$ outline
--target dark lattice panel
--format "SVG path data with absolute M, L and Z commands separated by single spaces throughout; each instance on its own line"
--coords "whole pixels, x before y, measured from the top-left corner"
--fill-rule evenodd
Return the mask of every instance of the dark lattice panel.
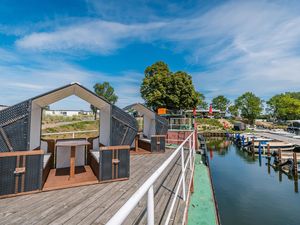
M 0 157 L 0 195 L 4 195 L 11 194 L 15 192 L 15 177 L 14 172 L 16 165 L 16 157 Z
M 0 152 L 8 152 L 9 150 L 9 149 L 4 140 L 1 134 L 0 135 Z
M 25 183 L 24 190 L 25 192 L 30 191 L 37 190 L 42 188 L 42 183 L 43 163 L 43 159 L 44 155 L 34 155 L 30 156 L 27 156 L 26 159 L 26 170 Z
M 18 118 L 28 115 L 29 110 L 30 106 L 30 101 L 27 101 L 23 102 L 0 111 L 0 125 L 13 122 Z
M 131 145 L 137 133 L 138 128 L 136 120 L 131 116 L 122 110 L 116 107 L 117 106 L 112 106 L 112 117 L 111 138 L 111 145 Z
M 29 149 L 27 149 L 28 139 L 28 116 L 11 124 L 3 128 L 12 146 L 14 151 L 24 151 Z
M 0 152 L 4 152 L 12 150 L 13 151 L 27 150 L 28 146 L 28 141 L 29 133 L 28 135 L 29 127 L 28 129 L 29 123 L 30 101 L 26 101 L 0 111 L 0 129 L 3 129 L 3 133 L 0 134 Z
M 129 149 L 127 150 L 100 150 L 100 155 L 99 159 L 100 165 L 99 170 L 100 178 L 99 176 L 100 181 L 105 181 L 124 178 L 129 178 L 130 170 L 130 151 Z M 118 159 L 119 163 L 118 164 L 112 163 L 113 158 L 114 159 Z
M 156 130 L 156 135 L 166 135 L 168 131 L 168 123 L 167 119 L 164 118 L 158 115 L 155 116 Z

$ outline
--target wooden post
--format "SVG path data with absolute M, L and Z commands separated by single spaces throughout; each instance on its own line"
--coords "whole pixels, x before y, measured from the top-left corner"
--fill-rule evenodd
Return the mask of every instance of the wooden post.
M 294 178 L 294 189 L 295 193 L 298 193 L 298 175 L 295 175 Z
M 139 134 L 137 134 L 135 138 L 135 152 L 138 152 L 138 146 Z
M 268 173 L 269 175 L 271 170 L 270 169 L 270 159 L 271 161 L 270 152 L 270 144 L 268 143 L 267 147 L 267 151 L 268 165 Z
M 279 181 L 282 182 L 282 172 L 280 168 L 279 171 Z
M 74 178 L 75 176 L 75 158 L 76 150 L 76 146 L 71 146 L 71 150 L 70 165 L 70 179 Z
M 252 155 L 253 159 L 255 155 L 255 149 L 254 142 L 254 138 L 252 138 L 252 142 L 251 147 Z
M 279 163 L 281 163 L 282 159 L 281 161 L 282 157 L 282 153 L 280 147 L 278 150 L 278 155 Z
M 297 175 L 298 175 L 298 166 L 297 162 L 298 164 L 297 159 L 297 153 L 295 152 L 293 152 L 293 160 L 294 166 L 293 164 L 294 169 L 293 167 L 294 171 L 294 174 Z

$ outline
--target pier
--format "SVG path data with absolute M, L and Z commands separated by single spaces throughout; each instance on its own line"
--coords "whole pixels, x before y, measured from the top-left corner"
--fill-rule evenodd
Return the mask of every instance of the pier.
M 300 146 L 300 139 L 293 138 L 284 136 L 277 134 L 273 134 L 265 132 L 258 132 L 259 135 L 265 137 L 280 141 L 292 143 L 296 145 L 296 146 Z

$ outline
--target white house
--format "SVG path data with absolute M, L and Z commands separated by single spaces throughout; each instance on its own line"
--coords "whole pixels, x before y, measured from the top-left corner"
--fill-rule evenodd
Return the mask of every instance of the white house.
M 93 115 L 92 111 L 78 110 L 45 110 L 45 115 L 62 116 L 68 116 L 72 117 L 70 116 L 86 115 Z
M 5 105 L 0 105 L 0 111 L 7 108 L 9 107 Z

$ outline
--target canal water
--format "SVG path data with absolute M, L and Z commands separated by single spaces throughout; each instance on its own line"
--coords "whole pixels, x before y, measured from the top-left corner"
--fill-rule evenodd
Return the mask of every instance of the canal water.
M 298 192 L 298 180 L 281 172 L 275 170 L 267 165 L 268 160 L 264 158 L 260 161 L 257 156 L 254 158 L 236 147 L 228 141 L 220 140 L 209 140 L 207 144 L 208 148 L 208 155 L 210 162 L 212 178 L 221 221 L 222 225 L 286 225 L 300 225 L 300 195 Z

